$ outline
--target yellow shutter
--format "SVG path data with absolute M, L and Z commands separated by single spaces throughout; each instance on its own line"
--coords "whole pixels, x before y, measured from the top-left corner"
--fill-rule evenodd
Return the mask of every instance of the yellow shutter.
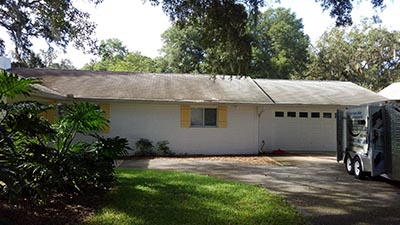
M 49 122 L 50 123 L 54 123 L 56 121 L 56 117 L 57 113 L 56 109 L 52 108 L 53 109 L 48 109 L 47 111 L 42 113 L 42 114 Z
M 181 128 L 189 128 L 190 126 L 190 115 L 191 109 L 189 105 L 181 105 Z
M 109 133 L 110 131 L 110 105 L 108 104 L 99 104 L 100 109 L 104 111 L 104 115 L 103 113 L 104 118 L 105 118 L 109 121 L 105 128 L 101 131 L 104 133 Z
M 217 127 L 220 128 L 227 128 L 227 106 L 218 106 L 218 113 L 217 111 L 218 122 Z
M 51 123 L 54 123 L 56 121 L 57 113 L 57 109 L 55 108 L 51 108 L 53 109 L 49 109 L 44 112 L 40 113 L 40 116 L 42 116 L 48 120 L 50 124 Z M 53 101 L 49 102 L 45 103 L 47 104 L 55 104 L 55 102 Z

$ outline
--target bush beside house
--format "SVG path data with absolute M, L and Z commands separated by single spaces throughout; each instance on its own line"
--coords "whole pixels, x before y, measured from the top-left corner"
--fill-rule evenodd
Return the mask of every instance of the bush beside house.
M 33 101 L 18 102 L 10 103 L 6 101 L 20 95 L 28 95 L 32 84 L 38 81 L 24 78 L 2 71 L 0 75 L 0 108 L 1 112 L 0 121 L 0 195 L 16 202 L 23 199 L 28 199 L 35 203 L 44 202 L 52 195 L 65 192 L 82 193 L 95 189 L 107 189 L 114 180 L 113 162 L 117 157 L 127 154 L 129 148 L 127 139 L 119 137 L 109 138 L 103 137 L 95 133 L 107 127 L 107 121 L 103 116 L 104 112 L 96 105 L 88 103 L 76 103 L 63 106 L 63 116 L 52 124 L 42 116 L 48 110 L 56 106 L 46 105 Z M 77 143 L 75 138 L 77 134 L 93 136 L 94 140 L 90 143 L 78 141 Z

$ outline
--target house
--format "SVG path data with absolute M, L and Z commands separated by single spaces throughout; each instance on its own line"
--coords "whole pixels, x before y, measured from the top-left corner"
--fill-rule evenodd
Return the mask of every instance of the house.
M 380 95 L 390 100 L 400 100 L 400 82 L 396 82 L 391 84 L 390 85 L 383 89 L 379 92 L 377 93 Z
M 139 138 L 146 138 L 155 141 L 169 140 L 171 150 L 178 154 L 208 154 L 212 155 L 231 154 L 255 154 L 280 149 L 291 151 L 334 151 L 336 147 L 336 126 L 335 113 L 338 108 L 378 101 L 386 99 L 371 91 L 349 82 L 329 81 L 304 81 L 255 79 L 239 76 L 218 76 L 183 74 L 159 74 L 65 70 L 11 68 L 7 71 L 25 77 L 33 77 L 41 79 L 42 83 L 34 86 L 33 99 L 49 103 L 60 102 L 90 102 L 99 104 L 110 121 L 109 129 L 104 131 L 104 135 L 127 137 L 132 146 Z M 49 112 L 48 118 L 54 120 L 56 112 Z

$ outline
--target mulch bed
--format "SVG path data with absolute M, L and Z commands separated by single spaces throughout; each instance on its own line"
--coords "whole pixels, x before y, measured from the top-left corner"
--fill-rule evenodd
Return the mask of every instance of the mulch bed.
M 81 224 L 85 218 L 93 214 L 99 205 L 104 202 L 105 192 L 92 192 L 89 194 L 83 195 L 69 194 L 64 194 L 51 197 L 46 204 L 38 205 L 33 205 L 27 200 L 21 202 L 17 205 L 9 203 L 6 199 L 0 199 L 0 225 L 25 225 L 29 224 L 42 225 L 48 225 Z

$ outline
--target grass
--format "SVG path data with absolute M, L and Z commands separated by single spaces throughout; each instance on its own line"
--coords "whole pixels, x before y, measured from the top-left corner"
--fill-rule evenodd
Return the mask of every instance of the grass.
M 134 225 L 138 224 L 165 225 L 192 225 L 215 224 L 222 225 L 244 224 L 248 225 L 255 224 L 308 224 L 303 216 L 298 213 L 294 207 L 287 204 L 284 199 L 268 192 L 263 188 L 231 181 L 195 174 L 166 171 L 131 169 L 120 169 L 116 170 L 118 182 L 116 189 L 110 192 L 109 199 L 96 214 L 86 219 L 85 224 L 125 224 Z

